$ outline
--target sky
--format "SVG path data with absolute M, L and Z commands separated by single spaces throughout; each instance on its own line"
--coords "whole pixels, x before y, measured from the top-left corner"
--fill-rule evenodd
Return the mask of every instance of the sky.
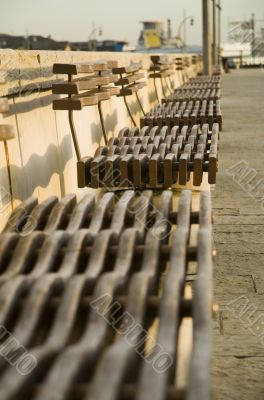
M 6 33 L 15 35 L 38 34 L 44 36 L 50 35 L 56 40 L 83 41 L 88 39 L 94 27 L 101 27 L 103 32 L 100 39 L 112 39 L 125 40 L 135 45 L 137 41 L 141 27 L 140 20 L 160 20 L 165 22 L 169 17 L 172 22 L 172 29 L 175 34 L 183 17 L 183 9 L 187 10 L 185 15 L 194 17 L 194 26 L 187 26 L 187 44 L 201 44 L 202 40 L 201 17 L 201 10 L 202 0 L 135 0 L 127 2 L 122 0 L 8 0 L 0 0 L 0 33 Z M 226 39 L 228 21 L 249 19 L 251 13 L 255 13 L 257 18 L 264 20 L 264 0 L 221 0 L 223 9 L 222 22 L 223 39 Z

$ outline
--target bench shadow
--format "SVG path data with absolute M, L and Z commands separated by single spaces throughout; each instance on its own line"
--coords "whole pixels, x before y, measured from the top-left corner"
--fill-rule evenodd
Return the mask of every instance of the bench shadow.
M 28 100 L 27 101 L 26 96 L 20 96 L 20 100 L 21 99 L 25 98 L 26 99 L 14 104 L 12 103 L 11 102 L 9 111 L 4 114 L 3 113 L 3 118 L 13 116 L 11 115 L 17 114 L 21 114 L 23 113 L 32 111 L 37 109 L 41 107 L 45 107 L 51 105 L 55 97 L 51 94 L 46 94 L 48 95 L 39 97 L 40 93 L 35 92 L 36 96 L 34 99 Z
M 72 142 L 71 135 L 67 134 L 63 139 L 59 146 L 52 144 L 47 147 L 46 151 L 43 155 L 33 154 L 30 157 L 28 161 L 24 166 L 20 167 L 11 163 L 10 165 L 11 171 L 11 177 L 13 189 L 13 198 L 22 201 L 31 196 L 36 188 L 40 187 L 44 188 L 48 186 L 53 175 L 58 174 L 60 182 L 60 188 L 61 196 L 65 196 L 65 183 L 64 170 L 67 163 L 73 156 L 72 151 Z M 6 168 L 2 168 L 0 172 L 2 174 L 6 174 Z M 64 152 L 66 148 L 68 152 Z
M 118 117 L 117 112 L 115 109 L 111 114 L 107 113 L 109 114 L 104 115 L 104 123 L 106 131 L 107 136 L 109 139 L 109 132 L 113 131 L 115 135 L 115 131 L 118 124 Z M 91 135 L 91 139 L 93 144 L 95 143 L 100 144 L 103 137 L 103 133 L 102 128 L 100 122 L 96 123 L 91 123 L 90 127 Z

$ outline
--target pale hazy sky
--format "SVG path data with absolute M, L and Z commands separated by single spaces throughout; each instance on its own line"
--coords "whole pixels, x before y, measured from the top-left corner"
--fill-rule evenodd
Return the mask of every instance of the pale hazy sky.
M 0 0 L 0 32 L 17 35 L 38 34 L 45 36 L 50 35 L 55 39 L 60 40 L 83 41 L 87 40 L 94 24 L 103 28 L 103 34 L 102 39 L 115 39 L 126 40 L 133 44 L 137 41 L 141 25 L 140 20 L 161 20 L 165 21 L 171 17 L 174 34 L 182 18 L 183 7 L 188 15 L 192 15 L 195 20 L 194 27 L 187 27 L 187 44 L 200 44 L 202 36 L 201 31 L 201 8 L 202 0 L 135 0 L 126 2 L 121 0 L 6 0 Z M 253 11 L 259 19 L 264 19 L 264 0 L 222 0 L 223 10 L 223 35 L 225 36 L 228 20 L 249 19 Z

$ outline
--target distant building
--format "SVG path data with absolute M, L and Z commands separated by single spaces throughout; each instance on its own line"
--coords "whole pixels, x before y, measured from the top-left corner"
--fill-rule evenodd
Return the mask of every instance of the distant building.
M 79 42 L 70 42 L 70 46 L 72 50 L 83 51 L 101 51 L 120 52 L 125 51 L 126 47 L 128 46 L 128 42 L 124 41 L 108 40 L 99 41 L 95 40 L 89 40 L 91 41 Z
M 249 43 L 234 43 L 236 42 L 230 43 L 231 42 L 227 43 L 223 43 L 221 46 L 222 50 L 221 53 L 222 57 L 229 58 L 238 57 L 242 56 L 243 57 L 247 57 L 251 55 L 251 44 Z
M 124 41 L 106 40 L 102 41 L 98 41 L 96 46 L 96 50 L 99 51 L 106 51 L 119 52 L 124 51 L 124 47 L 128 45 L 128 42 Z
M 140 36 L 138 42 L 139 47 L 144 47 L 148 49 L 155 48 L 161 48 L 164 43 L 164 37 L 163 22 L 159 21 L 142 21 L 141 23 L 143 24 L 143 28 L 140 33 Z
M 108 40 L 99 41 L 95 40 L 76 42 L 60 41 L 56 41 L 50 37 L 43 37 L 38 35 L 22 36 L 15 36 L 4 34 L 0 34 L 0 48 L 7 49 L 37 50 L 65 50 L 88 51 L 109 51 L 113 52 L 130 51 L 135 50 L 129 46 L 128 42 L 124 41 Z
M 63 50 L 68 49 L 69 43 L 66 41 L 57 41 L 53 40 L 50 36 L 44 37 L 38 35 L 22 36 L 15 36 L 4 34 L 0 34 L 0 48 L 5 49 L 13 49 L 36 50 Z

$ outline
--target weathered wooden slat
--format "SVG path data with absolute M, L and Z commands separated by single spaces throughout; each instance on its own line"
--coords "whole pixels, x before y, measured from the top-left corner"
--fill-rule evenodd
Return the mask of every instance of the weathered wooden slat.
M 46 233 L 50 233 L 56 230 L 63 228 L 68 221 L 68 215 L 72 210 L 76 204 L 76 195 L 72 194 L 68 194 L 70 195 L 65 196 L 61 201 L 56 204 L 49 216 L 46 224 L 44 229 Z
M 82 110 L 82 108 L 88 106 L 97 105 L 99 101 L 99 99 L 98 94 L 94 94 L 92 95 L 87 94 L 87 96 L 83 95 L 82 96 L 84 97 L 80 97 L 74 96 L 75 97 L 61 99 L 53 100 L 53 109 L 56 110 Z M 110 98 L 110 96 L 107 97 Z
M 97 77 L 91 76 L 93 77 L 86 77 L 85 79 L 75 80 L 70 82 L 66 82 L 54 84 L 52 86 L 52 93 L 55 94 L 67 94 L 76 95 L 81 93 L 79 92 L 90 89 L 95 89 L 100 85 L 106 85 L 110 83 L 110 82 L 109 78 L 104 76 Z
M 153 195 L 151 191 L 136 192 L 131 190 L 119 195 L 107 192 L 95 204 L 94 195 L 88 195 L 60 218 L 64 225 L 57 224 L 57 229 L 49 234 L 45 233 L 44 214 L 49 221 L 58 203 L 52 198 L 29 211 L 42 221 L 36 225 L 44 231 L 33 232 L 24 238 L 15 233 L 5 233 L 0 236 L 1 258 L 0 323 L 14 333 L 16 338 L 37 358 L 37 364 L 30 374 L 20 374 L 4 360 L 0 360 L 0 397 L 9 400 L 23 397 L 38 400 L 50 398 L 69 398 L 72 393 L 86 399 L 107 400 L 117 400 L 125 393 L 125 398 L 147 399 L 182 398 L 209 399 L 210 390 L 211 314 L 212 251 L 211 246 L 211 211 L 209 193 L 202 193 L 199 213 L 191 211 L 191 191 L 182 191 L 177 208 L 173 204 L 172 191 L 163 191 L 157 204 L 153 205 Z M 194 346 L 190 351 L 190 371 L 183 398 L 176 390 L 175 373 L 178 366 L 178 336 L 181 320 L 185 315 L 194 320 L 193 328 Z M 183 296 L 186 280 L 187 267 L 190 260 L 198 262 L 197 279 L 195 283 L 194 299 L 186 301 Z M 159 320 L 156 339 L 151 341 L 155 347 L 146 353 L 146 334 L 155 320 Z M 106 299 L 106 311 L 102 314 L 90 304 L 106 294 L 110 295 Z M 191 248 L 189 241 L 192 224 L 198 224 L 198 242 Z M 160 373 L 157 349 L 165 354 L 169 362 L 166 369 Z M 130 328 L 128 317 L 133 322 L 129 345 L 123 334 Z M 19 355 L 18 350 L 13 349 L 13 359 Z M 129 381 L 129 394 L 123 391 Z M 112 321 L 117 331 L 107 321 Z M 70 199 L 66 199 L 63 209 Z M 78 385 L 81 380 L 82 390 Z
M 92 168 L 92 164 L 97 156 L 105 157 L 101 162 L 102 164 L 100 169 L 101 179 L 97 182 L 96 187 L 107 187 L 103 184 L 107 160 L 110 170 L 115 171 L 115 179 L 112 173 L 108 174 L 107 183 L 109 187 L 124 187 L 128 186 L 141 187 L 162 187 L 166 188 L 178 183 L 184 186 L 190 179 L 190 173 L 193 172 L 193 182 L 194 186 L 201 186 L 204 173 L 208 173 L 208 182 L 212 184 L 216 182 L 217 164 L 217 159 L 219 128 L 219 124 L 214 123 L 212 127 L 212 131 L 209 131 L 209 124 L 203 124 L 201 128 L 198 124 L 191 127 L 187 125 L 170 128 L 167 126 L 154 126 L 153 128 L 145 127 L 140 130 L 137 128 L 130 129 L 126 128 L 120 132 L 118 138 L 113 138 L 108 142 L 108 146 L 98 147 L 93 158 L 87 168 Z M 86 174 L 87 175 L 86 186 L 91 186 L 91 173 L 89 169 Z M 177 157 L 170 155 L 176 151 Z M 113 159 L 110 158 L 114 156 L 121 156 Z M 84 180 L 84 172 L 81 173 Z M 82 170 L 84 170 L 84 165 L 81 166 Z
M 92 194 L 87 194 L 74 208 L 73 210 L 66 229 L 67 232 L 72 234 L 80 229 L 82 229 L 87 220 L 87 214 L 92 211 L 95 202 L 94 197 Z
M 57 74 L 61 74 L 76 75 L 80 73 L 90 73 L 94 72 L 93 66 L 89 63 L 66 64 L 57 63 L 56 62 L 53 66 L 53 73 Z
M 143 328 L 145 324 L 144 322 L 146 301 L 146 294 L 153 291 L 156 286 L 155 279 L 158 273 L 157 255 L 159 250 L 159 243 L 168 231 L 167 218 L 172 205 L 172 194 L 169 192 L 163 192 L 159 205 L 157 217 L 154 225 L 149 232 L 146 240 L 147 244 L 144 256 L 142 271 L 134 275 L 130 283 L 127 309 L 126 312 L 133 316 L 135 323 Z M 137 365 L 135 349 L 120 338 L 118 342 L 109 349 L 104 358 L 99 370 L 96 375 L 91 395 L 93 399 L 106 399 L 117 398 L 120 388 L 121 383 L 125 376 L 125 372 L 129 370 L 132 375 Z M 134 339 L 136 344 L 142 335 L 139 329 L 139 332 Z M 112 383 L 102 386 L 102 380 L 108 376 L 107 381 Z M 109 368 L 115 358 L 116 369 Z
M 164 286 L 164 290 L 161 302 L 159 314 L 160 322 L 157 337 L 157 342 L 166 354 L 168 366 L 164 373 L 158 373 L 152 365 L 147 363 L 143 364 L 143 369 L 140 381 L 139 392 L 137 398 L 138 400 L 163 399 L 167 385 L 174 382 L 176 365 L 177 337 L 179 331 L 180 317 L 180 300 L 184 285 L 187 261 L 186 252 L 186 247 L 189 239 L 190 231 L 191 191 L 185 191 L 181 197 L 179 205 L 178 223 L 176 231 L 173 236 L 171 259 L 171 265 L 170 270 L 165 280 Z
M 137 82 L 137 83 L 129 85 L 121 89 L 120 88 L 120 92 L 117 97 L 122 96 L 127 96 L 131 95 L 141 89 L 146 86 L 146 83 L 144 82 Z
M 122 74 L 127 73 L 127 74 L 136 72 L 142 68 L 142 63 L 140 62 L 138 63 L 132 63 L 131 65 L 123 67 L 114 67 L 112 70 L 113 73 L 116 74 Z
M 20 232 L 23 226 L 26 222 L 26 219 L 29 213 L 35 208 L 38 203 L 37 199 L 33 197 L 31 197 L 24 202 L 13 211 L 10 216 L 2 232 L 3 233 L 18 232 L 16 233 Z
M 101 186 L 102 186 L 103 180 L 102 172 L 104 169 L 106 158 L 105 156 L 98 156 L 91 161 L 91 168 L 90 172 L 91 176 L 91 187 L 93 188 L 97 188 Z
M 85 187 L 87 183 L 91 181 L 90 168 L 90 164 L 93 159 L 92 157 L 85 157 L 78 161 L 77 164 L 77 177 L 78 187 L 81 188 Z
M 15 131 L 14 126 L 5 124 L 0 124 L 0 141 L 7 141 L 15 138 Z
M 36 231 L 38 230 L 42 230 L 46 223 L 49 215 L 58 202 L 58 198 L 54 196 L 52 196 L 45 200 L 41 203 L 35 206 L 26 219 L 26 220 L 21 230 L 22 235 L 26 235 L 34 230 Z
M 200 399 L 208 400 L 211 398 L 210 377 L 211 366 L 210 366 L 212 342 L 211 333 L 211 319 L 210 315 L 212 312 L 212 259 L 210 250 L 212 238 L 211 219 L 211 205 L 210 194 L 204 191 L 201 195 L 200 215 L 199 217 L 200 229 L 198 235 L 199 250 L 198 251 L 198 267 L 197 276 L 194 287 L 194 300 L 193 317 L 194 321 L 193 338 L 193 350 L 190 367 L 189 380 L 189 385 L 187 389 L 187 394 L 186 398 L 189 400 Z
M 144 78 L 144 73 L 137 73 L 129 75 L 128 75 L 124 77 L 118 79 L 115 83 L 115 85 L 127 85 L 137 81 Z
M 10 108 L 8 103 L 8 99 L 6 98 L 1 98 L 0 96 L 0 113 L 4 113 L 8 112 Z

